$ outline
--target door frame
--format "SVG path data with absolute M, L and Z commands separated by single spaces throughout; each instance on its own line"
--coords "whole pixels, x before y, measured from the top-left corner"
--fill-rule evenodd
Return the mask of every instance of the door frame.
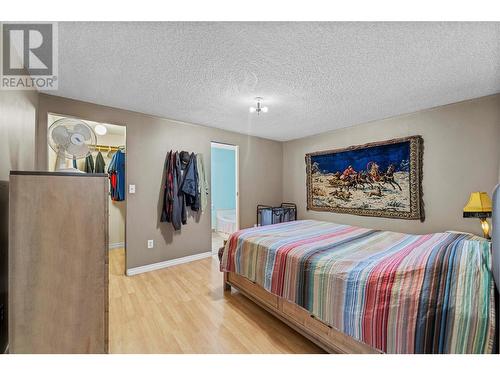
M 227 149 L 235 151 L 235 196 L 236 218 L 236 230 L 240 230 L 240 197 L 239 190 L 240 192 L 239 181 L 239 146 L 222 142 L 216 141 L 211 141 L 210 150 L 213 148 Z M 210 192 L 211 190 L 210 199 L 210 205 L 211 213 L 210 217 L 212 217 L 212 182 L 210 178 Z M 212 153 L 210 153 L 210 165 L 212 169 Z M 212 223 L 211 224 L 211 231 L 212 229 Z
M 45 133 L 42 135 L 47 139 L 48 130 L 51 124 L 49 124 L 49 115 L 84 121 L 103 123 L 107 123 L 91 116 L 82 116 L 71 114 L 61 113 L 54 111 L 48 111 L 40 114 L 39 121 L 42 119 L 41 126 L 43 126 Z M 128 194 L 128 187 L 127 183 L 128 179 L 128 175 L 127 158 L 125 158 L 125 190 L 126 198 L 124 201 L 125 211 L 124 246 L 123 246 L 125 254 L 125 266 L 123 272 L 125 276 L 128 269 L 127 262 L 127 245 L 128 241 L 127 236 L 128 230 L 127 232 Z M 49 158 L 49 152 L 50 146 L 46 140 L 46 148 L 45 157 L 43 163 L 44 165 L 43 170 L 50 171 Z M 125 149 L 128 150 L 127 124 L 109 123 L 110 125 L 125 127 Z M 108 247 L 108 251 L 113 249 Z M 108 226 L 109 224 L 109 216 L 108 218 Z

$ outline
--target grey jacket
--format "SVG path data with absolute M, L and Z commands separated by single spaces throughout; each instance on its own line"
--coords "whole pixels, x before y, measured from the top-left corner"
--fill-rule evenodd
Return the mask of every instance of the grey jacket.
M 190 207 L 194 211 L 199 211 L 200 207 L 200 196 L 198 188 L 198 175 L 196 157 L 194 153 L 191 153 L 188 164 L 185 166 L 184 173 L 180 189 L 184 193 L 185 197 L 185 201 L 186 205 Z
M 94 172 L 97 173 L 105 173 L 105 162 L 101 152 L 98 152 L 98 153 L 95 160 L 95 168 Z

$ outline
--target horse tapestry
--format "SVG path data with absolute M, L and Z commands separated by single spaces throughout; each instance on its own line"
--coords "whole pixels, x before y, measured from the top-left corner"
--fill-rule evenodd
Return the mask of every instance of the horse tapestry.
M 422 198 L 422 172 L 423 140 L 421 136 L 408 137 L 350 147 L 343 149 L 325 151 L 306 154 L 307 192 L 307 210 L 327 211 L 367 216 L 425 220 Z

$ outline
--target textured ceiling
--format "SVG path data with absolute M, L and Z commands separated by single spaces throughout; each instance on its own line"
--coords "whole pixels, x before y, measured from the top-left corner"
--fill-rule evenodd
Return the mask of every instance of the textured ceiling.
M 436 106 L 500 92 L 500 23 L 176 23 L 59 23 L 59 91 L 48 93 L 188 122 L 206 125 L 278 140 L 288 140 Z M 258 116 L 247 111 L 255 96 L 262 96 L 270 112 Z

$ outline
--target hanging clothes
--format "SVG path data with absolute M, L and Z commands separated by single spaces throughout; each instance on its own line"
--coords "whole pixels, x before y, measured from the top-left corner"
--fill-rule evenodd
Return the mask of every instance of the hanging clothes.
M 166 175 L 164 189 L 164 198 L 162 210 L 161 222 L 171 222 L 175 230 L 180 230 L 182 224 L 187 224 L 187 214 L 184 199 L 184 194 L 179 188 L 182 182 L 182 170 L 180 157 L 178 152 L 170 151 L 167 156 L 166 171 Z
M 167 155 L 165 166 L 165 179 L 163 200 L 162 211 L 160 222 L 172 222 L 173 200 L 173 177 L 172 163 L 173 165 L 172 156 L 173 152 L 171 150 Z
M 176 223 L 178 223 L 180 217 L 180 223 L 184 225 L 187 224 L 187 212 L 185 202 L 185 196 L 180 187 L 182 185 L 183 175 L 182 165 L 180 156 L 177 151 L 175 154 L 175 165 L 174 170 L 176 179 L 174 201 L 174 216 L 176 219 Z M 178 229 L 180 229 L 180 225 L 178 225 Z
M 95 162 L 95 167 L 94 172 L 97 173 L 105 173 L 105 162 L 103 156 L 100 151 L 99 151 L 96 157 Z
M 85 161 L 84 172 L 89 173 L 94 173 L 94 162 L 93 157 L 91 153 L 89 153 L 85 159 Z
M 202 204 L 202 198 L 200 183 L 200 172 L 203 179 L 202 183 L 203 187 L 204 197 L 206 207 L 207 201 L 208 188 L 202 160 L 198 161 L 196 154 L 183 151 L 179 153 L 171 150 L 167 155 L 165 167 L 165 179 L 162 212 L 160 222 L 171 222 L 175 230 L 180 230 L 182 225 L 187 224 L 187 206 L 194 212 L 200 211 Z
M 185 196 L 185 202 L 186 206 L 190 207 L 194 212 L 199 211 L 200 207 L 200 194 L 198 188 L 198 177 L 196 157 L 194 153 L 189 154 L 186 152 L 181 158 L 183 163 L 182 167 L 184 171 L 182 181 L 180 188 L 182 192 Z M 187 158 L 187 164 L 185 161 Z
M 208 203 L 208 199 L 209 189 L 204 168 L 203 155 L 200 153 L 196 155 L 196 161 L 198 176 L 198 189 L 200 196 L 200 207 L 202 212 L 205 211 Z
M 111 199 L 114 201 L 121 201 L 125 200 L 125 154 L 119 149 L 113 156 L 108 168 L 108 172 L 110 183 L 110 189 Z

